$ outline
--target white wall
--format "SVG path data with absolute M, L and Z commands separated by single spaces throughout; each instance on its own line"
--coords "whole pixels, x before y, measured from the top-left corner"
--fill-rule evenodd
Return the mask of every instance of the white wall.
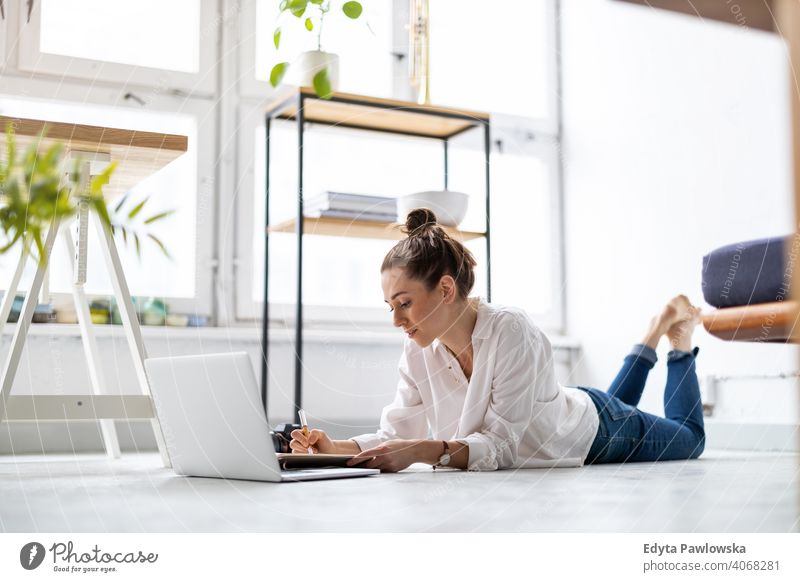
M 368 431 L 377 425 L 381 409 L 394 395 L 397 362 L 402 345 L 402 337 L 345 340 L 332 333 L 309 333 L 305 349 L 308 365 L 305 379 L 304 404 L 316 425 L 329 429 L 342 437 Z M 12 394 L 79 394 L 92 392 L 77 326 L 34 326 L 21 361 Z M 245 351 L 249 353 L 256 375 L 260 377 L 260 330 L 144 328 L 146 346 L 150 357 L 220 352 Z M 0 452 L 45 450 L 54 451 L 84 450 L 101 447 L 97 423 L 75 422 L 69 423 L 42 423 L 6 423 L 0 427 Z M 269 412 L 272 423 L 289 422 L 292 417 L 294 355 L 293 332 L 279 331 L 273 332 L 270 353 L 272 376 L 269 386 Z M 98 326 L 98 342 L 108 394 L 139 393 L 130 356 L 120 327 Z M 147 422 L 118 423 L 121 445 L 125 448 L 152 448 L 155 444 Z M 7 332 L 2 338 L 0 353 L 5 363 L 11 336 Z M 220 386 L 223 395 L 226 386 Z
M 682 291 L 707 309 L 701 290 L 701 257 L 711 249 L 732 242 L 792 232 L 793 219 L 790 186 L 787 66 L 781 42 L 772 35 L 610 0 L 562 0 L 563 35 L 562 42 L 567 288 L 567 333 L 582 341 L 583 357 L 572 382 L 606 388 L 632 343 L 639 341 L 650 317 L 672 296 Z M 797 384 L 791 381 L 731 381 L 722 385 L 715 417 L 724 422 L 797 423 L 799 406 Z M 699 330 L 695 343 L 701 348 L 697 365 L 700 374 L 768 373 L 797 370 L 797 352 L 794 347 L 723 342 Z M 661 360 L 652 374 L 640 407 L 661 414 L 667 345 L 665 340 L 658 352 Z
M 398 378 L 397 365 L 402 348 L 402 334 L 397 330 L 387 333 L 364 333 L 309 330 L 305 333 L 304 406 L 313 425 L 326 430 L 335 438 L 345 438 L 377 429 L 382 408 L 393 399 Z M 77 326 L 33 325 L 11 394 L 86 394 L 92 392 Z M 258 378 L 260 374 L 260 329 L 181 329 L 144 327 L 145 342 L 149 357 L 239 351 L 248 351 Z M 0 453 L 64 452 L 101 450 L 102 444 L 98 424 L 94 422 L 8 422 L 0 424 Z M 270 352 L 269 414 L 272 425 L 291 421 L 293 414 L 294 330 L 274 330 L 271 335 Z M 108 391 L 112 394 L 139 394 L 129 353 L 120 326 L 97 326 L 98 344 Z M 155 449 L 155 443 L 148 421 L 116 422 L 122 450 Z M 554 347 L 557 377 L 565 378 L 570 350 Z M 14 326 L 9 324 L 0 338 L 0 362 L 5 363 Z M 219 386 L 220 392 L 224 396 L 225 386 Z

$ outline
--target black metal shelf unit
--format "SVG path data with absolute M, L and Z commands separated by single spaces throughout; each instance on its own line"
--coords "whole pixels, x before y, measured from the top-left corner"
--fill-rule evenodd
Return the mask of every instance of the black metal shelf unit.
M 261 381 L 262 401 L 266 411 L 268 388 L 269 306 L 270 148 L 271 123 L 276 119 L 296 121 L 298 140 L 297 212 L 295 222 L 295 232 L 297 236 L 297 271 L 294 391 L 294 422 L 299 422 L 297 412 L 302 406 L 303 323 L 302 284 L 304 217 L 303 186 L 304 158 L 304 132 L 307 123 L 317 123 L 331 126 L 352 128 L 440 140 L 443 145 L 444 188 L 448 187 L 449 165 L 448 150 L 449 140 L 465 131 L 477 128 L 483 130 L 485 169 L 485 225 L 487 289 L 487 300 L 491 302 L 490 213 L 490 119 L 488 114 L 350 94 L 335 93 L 328 99 L 320 99 L 311 88 L 301 87 L 288 92 L 271 103 L 266 113 L 265 238 Z

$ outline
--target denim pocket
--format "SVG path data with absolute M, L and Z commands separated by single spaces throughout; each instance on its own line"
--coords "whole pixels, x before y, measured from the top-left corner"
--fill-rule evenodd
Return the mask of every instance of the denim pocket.
M 605 405 L 607 411 L 611 419 L 616 421 L 628 418 L 637 414 L 636 408 L 625 403 L 613 396 L 608 396 Z

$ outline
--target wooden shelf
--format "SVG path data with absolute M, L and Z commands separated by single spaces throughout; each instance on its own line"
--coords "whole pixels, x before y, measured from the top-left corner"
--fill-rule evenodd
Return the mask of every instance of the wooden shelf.
M 304 96 L 304 107 L 303 114 L 306 121 L 333 126 L 362 129 L 432 138 L 447 139 L 474 127 L 481 126 L 488 122 L 490 117 L 488 113 L 429 105 L 422 105 L 412 102 L 340 93 L 333 93 L 331 99 L 320 99 L 309 87 L 296 87 L 285 91 L 277 98 L 267 105 L 267 111 L 273 117 L 292 120 L 296 119 L 299 97 Z
M 719 309 L 703 316 L 703 325 L 710 334 L 724 340 L 763 342 L 800 343 L 800 330 L 797 323 L 800 318 L 800 303 L 793 301 L 783 301 Z
M 5 133 L 7 124 L 12 124 L 16 135 L 17 155 L 22 155 L 30 143 L 35 141 L 46 125 L 46 138 L 41 141 L 40 149 L 45 149 L 56 141 L 61 141 L 67 148 L 95 153 L 108 153 L 112 161 L 117 160 L 119 164 L 112 176 L 110 183 L 102 190 L 107 197 L 112 197 L 122 194 L 187 151 L 188 140 L 186 136 L 48 121 L 16 118 L 0 116 L 0 130 Z M 0 155 L 6 156 L 6 141 L 4 135 L 0 140 Z
M 303 224 L 304 235 L 317 235 L 394 240 L 399 240 L 407 236 L 400 229 L 400 223 L 386 223 L 370 221 L 332 218 L 325 217 L 317 218 L 305 217 Z M 454 238 L 463 242 L 474 239 L 484 237 L 484 233 L 469 231 L 463 231 L 450 227 L 442 227 Z M 268 229 L 270 233 L 294 233 L 296 229 L 296 219 L 292 219 L 272 225 Z

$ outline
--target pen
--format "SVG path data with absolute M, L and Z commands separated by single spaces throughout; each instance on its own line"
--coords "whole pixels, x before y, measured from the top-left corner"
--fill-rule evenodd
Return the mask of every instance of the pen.
M 307 420 L 305 412 L 303 409 L 299 409 L 298 414 L 302 427 L 302 431 L 304 436 L 308 437 L 309 433 Z M 307 449 L 308 454 L 313 454 L 313 448 L 309 446 Z

